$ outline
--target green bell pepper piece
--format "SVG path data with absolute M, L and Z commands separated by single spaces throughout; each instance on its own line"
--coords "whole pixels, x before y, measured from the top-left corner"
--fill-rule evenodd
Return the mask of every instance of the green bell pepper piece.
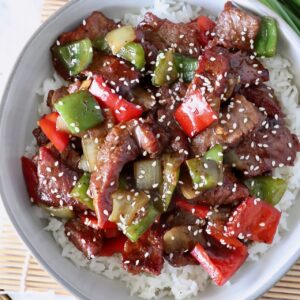
M 59 60 L 68 72 L 70 76 L 74 76 L 85 70 L 92 61 L 93 57 L 93 53 L 92 42 L 87 38 L 82 40 L 73 42 L 69 44 L 61 46 L 56 46 L 52 48 L 52 52 L 55 58 Z
M 81 203 L 87 206 L 89 209 L 94 210 L 93 199 L 92 199 L 87 195 L 87 191 L 89 187 L 90 178 L 90 174 L 85 172 L 72 190 L 70 195 L 75 199 Z
M 146 208 L 146 212 L 144 216 L 139 220 L 135 222 L 126 228 L 124 233 L 132 242 L 136 242 L 142 234 L 146 232 L 151 225 L 152 225 L 159 214 L 159 212 L 157 211 L 152 203 L 149 203 L 148 207 Z
M 285 180 L 278 178 L 274 178 L 270 176 L 259 176 L 257 177 L 245 180 L 244 182 L 250 191 L 250 194 L 256 197 L 260 198 L 265 201 L 272 205 L 275 205 L 279 203 L 285 192 L 287 188 L 287 183 Z
M 131 43 L 127 43 L 124 47 L 123 46 L 118 54 L 120 57 L 128 61 L 132 64 L 139 70 L 143 69 L 145 65 L 145 54 L 144 49 L 141 44 L 133 42 L 129 42 Z
M 107 42 L 104 37 L 100 38 L 96 38 L 95 40 L 92 40 L 92 45 L 94 49 L 95 47 L 95 49 L 105 53 L 107 54 L 111 53 L 111 50 Z
M 40 207 L 49 213 L 51 216 L 64 219 L 71 219 L 75 217 L 74 211 L 67 207 L 49 207 L 45 205 L 40 204 L 39 207 Z
M 223 162 L 223 149 L 222 145 L 218 144 L 217 144 L 205 153 L 204 158 L 208 160 L 212 160 L 219 164 L 222 164 Z
M 198 67 L 198 59 L 189 57 L 176 53 L 174 55 L 174 62 L 178 72 L 182 78 L 184 82 L 189 83 L 192 81 L 195 75 L 195 73 Z
M 193 183 L 196 190 L 204 190 L 216 187 L 218 183 L 223 180 L 223 171 L 222 165 L 220 166 L 216 161 L 203 158 L 193 158 L 186 161 L 191 178 Z
M 183 161 L 180 155 L 173 153 L 173 154 L 169 153 L 163 155 L 162 159 L 163 171 L 163 178 L 162 183 L 160 186 L 160 200 L 155 202 L 155 206 L 161 213 L 167 210 L 172 198 L 173 194 L 178 182 L 180 173 L 180 167 Z
M 73 134 L 79 133 L 96 126 L 101 123 L 104 119 L 101 108 L 98 103 L 90 93 L 85 90 L 83 90 L 66 96 L 61 99 L 54 105 L 56 109 L 65 122 L 69 129 Z
M 278 39 L 278 29 L 276 21 L 273 18 L 269 17 L 263 17 L 262 16 L 261 21 L 260 29 L 255 41 L 255 49 L 256 53 L 260 56 L 272 57 L 276 54 Z
M 178 73 L 175 65 L 174 64 L 174 51 L 170 50 L 166 52 L 160 52 L 157 57 L 156 64 L 152 80 L 153 85 L 159 87 L 163 85 L 170 84 L 177 80 L 178 76 Z

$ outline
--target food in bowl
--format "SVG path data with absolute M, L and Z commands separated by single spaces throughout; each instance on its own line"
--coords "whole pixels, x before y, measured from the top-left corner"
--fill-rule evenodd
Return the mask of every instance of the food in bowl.
M 228 2 L 216 21 L 202 15 L 186 23 L 174 23 L 148 12 L 137 27 L 113 21 L 100 12 L 95 12 L 73 31 L 61 34 L 51 48 L 52 60 L 55 70 L 65 81 L 63 86 L 49 92 L 47 99 L 48 113 L 42 116 L 34 133 L 38 145 L 36 153 L 31 157 L 22 157 L 23 171 L 29 194 L 33 202 L 54 216 L 49 226 L 59 243 L 69 240 L 72 244 L 64 245 L 64 252 L 79 250 L 75 255 L 84 255 L 91 265 L 100 258 L 107 276 L 120 276 L 125 282 L 135 277 L 140 282 L 146 277 L 154 280 L 168 273 L 178 281 L 182 273 L 188 273 L 189 279 L 198 276 L 199 286 L 193 289 L 181 286 L 173 289 L 169 281 L 145 284 L 143 297 L 150 298 L 160 293 L 171 293 L 178 298 L 191 295 L 206 285 L 207 279 L 203 268 L 217 285 L 224 285 L 248 258 L 248 248 L 257 243 L 272 244 L 282 215 L 277 206 L 288 187 L 288 178 L 274 178 L 275 168 L 294 165 L 299 147 L 298 137 L 286 127 L 285 115 L 273 89 L 264 83 L 270 80 L 270 72 L 263 64 L 261 56 L 275 56 L 278 36 L 276 21 L 268 17 L 258 17 L 240 9 Z

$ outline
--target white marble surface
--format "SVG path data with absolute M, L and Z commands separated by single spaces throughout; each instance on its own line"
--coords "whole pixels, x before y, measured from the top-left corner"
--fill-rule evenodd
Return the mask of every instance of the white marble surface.
M 32 34 L 37 29 L 41 22 L 40 18 L 43 0 L 0 0 L 0 37 L 1 41 L 0 46 L 0 100 L 2 97 L 3 91 L 14 64 L 23 47 Z M 42 299 L 47 300 L 68 300 L 75 299 L 72 297 L 65 297 L 55 296 L 52 291 L 48 293 L 40 294 L 16 293 L 10 295 L 13 300 L 38 300 Z M 1 220 L 3 220 L 3 216 L 5 213 L 1 201 L 0 202 L 0 231 L 1 229 Z

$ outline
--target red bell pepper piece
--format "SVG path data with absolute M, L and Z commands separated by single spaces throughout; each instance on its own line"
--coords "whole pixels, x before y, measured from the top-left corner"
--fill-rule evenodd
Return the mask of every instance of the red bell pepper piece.
M 101 250 L 100 252 L 100 256 L 111 256 L 115 254 L 116 253 L 123 253 L 125 244 L 127 240 L 127 238 L 123 235 L 117 238 L 105 240 Z
M 212 36 L 208 33 L 211 33 L 214 29 L 216 25 L 211 19 L 205 16 L 200 16 L 197 20 L 198 28 L 200 29 L 200 33 L 199 40 L 202 46 L 206 46 L 208 43 L 212 38 Z
M 211 230 L 211 234 L 208 239 L 209 239 L 206 245 L 197 244 L 191 252 L 191 254 L 201 265 L 207 272 L 215 283 L 219 286 L 224 285 L 230 278 L 240 267 L 244 262 L 248 255 L 247 247 L 236 238 L 228 237 L 225 236 L 220 232 L 212 228 Z
M 193 136 L 206 128 L 217 119 L 216 115 L 201 93 L 202 92 L 198 89 L 189 93 L 188 94 L 184 101 L 175 112 L 174 116 L 177 121 L 180 125 L 183 130 L 189 137 L 193 137 Z
M 258 242 L 262 242 L 270 244 L 272 243 L 281 217 L 281 212 L 279 211 L 271 205 L 259 199 L 252 198 L 248 198 L 238 206 L 234 211 L 232 215 L 227 224 L 227 231 L 228 235 L 241 238 L 246 238 L 250 240 Z
M 140 117 L 143 112 L 141 108 L 126 100 L 117 94 L 112 92 L 111 88 L 105 83 L 103 77 L 97 74 L 94 78 L 89 90 L 92 95 L 95 96 L 100 105 L 102 105 L 112 110 L 118 122 L 123 122 Z
M 59 152 L 63 152 L 66 148 L 69 142 L 69 136 L 66 132 L 58 131 L 56 128 L 56 122 L 58 115 L 58 113 L 52 113 L 43 117 L 38 121 L 38 125 L 39 125 L 43 132 L 52 143 Z
M 206 218 L 209 211 L 210 211 L 209 207 L 201 205 L 195 205 L 185 202 L 187 201 L 180 200 L 176 202 L 176 206 L 177 206 L 182 209 L 188 211 L 202 219 Z
M 23 156 L 21 159 L 23 175 L 25 180 L 26 185 L 29 196 L 32 202 L 38 202 L 39 198 L 37 190 L 39 181 L 38 179 L 37 168 L 36 166 L 31 159 L 28 158 Z

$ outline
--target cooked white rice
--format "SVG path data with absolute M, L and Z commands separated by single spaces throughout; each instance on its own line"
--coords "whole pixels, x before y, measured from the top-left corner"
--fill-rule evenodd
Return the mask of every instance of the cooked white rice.
M 72 260 L 75 265 L 79 267 L 84 267 L 92 271 L 105 276 L 111 279 L 119 279 L 125 282 L 131 293 L 145 299 L 160 298 L 168 296 L 172 296 L 177 299 L 182 299 L 189 298 L 196 295 L 205 289 L 210 282 L 209 278 L 205 271 L 199 266 L 187 266 L 179 268 L 174 268 L 166 262 L 161 275 L 157 276 L 152 276 L 144 274 L 133 276 L 122 269 L 121 264 L 121 258 L 117 256 L 109 258 L 105 257 L 101 257 L 95 258 L 90 261 L 85 258 L 66 237 L 64 233 L 64 223 L 54 218 L 50 218 L 50 222 L 46 229 L 52 233 L 55 240 L 62 247 L 62 255 Z M 297 88 L 293 83 L 293 76 L 289 70 L 290 65 L 289 61 L 278 55 L 276 57 L 262 60 L 265 65 L 270 71 L 270 80 L 269 85 L 273 87 L 286 115 L 287 124 L 291 131 L 299 136 L 300 134 L 300 119 L 297 117 L 300 113 L 300 107 L 298 101 L 299 97 Z M 143 14 L 147 11 L 151 11 L 160 17 L 169 19 L 174 22 L 185 22 L 198 16 L 201 10 L 200 8 L 182 2 L 169 0 L 155 0 L 152 8 L 146 9 L 142 9 L 140 14 L 125 14 L 124 18 L 124 22 L 135 25 L 142 20 Z M 281 239 L 281 235 L 288 229 L 287 221 L 289 208 L 292 206 L 300 185 L 298 173 L 300 173 L 300 155 L 299 152 L 294 167 L 287 167 L 275 169 L 275 176 L 288 178 L 288 188 L 283 198 L 276 207 L 282 211 L 282 215 L 278 231 L 273 244 L 275 244 Z M 53 78 L 47 78 L 38 93 L 45 98 L 39 107 L 39 114 L 47 113 L 49 110 L 46 104 L 46 98 L 49 90 L 58 88 L 65 83 L 56 73 Z M 260 243 L 251 246 L 249 250 L 249 260 L 258 260 L 260 256 L 272 246 Z M 34 143 L 26 148 L 28 155 L 33 154 L 36 148 Z

